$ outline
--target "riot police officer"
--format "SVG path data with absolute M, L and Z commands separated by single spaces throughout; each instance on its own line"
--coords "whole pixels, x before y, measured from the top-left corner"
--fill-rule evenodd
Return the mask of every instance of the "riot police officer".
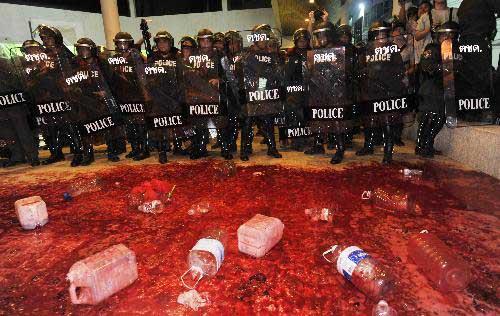
M 169 32 L 164 30 L 156 33 L 154 40 L 156 48 L 154 52 L 148 59 L 148 66 L 153 70 L 146 73 L 147 81 L 147 88 L 151 95 L 151 105 L 149 108 L 148 119 L 166 119 L 175 123 L 175 119 L 171 120 L 173 114 L 178 114 L 177 121 L 181 114 L 177 70 L 178 49 L 174 45 L 174 39 Z M 157 127 L 158 124 L 148 124 L 150 132 L 150 139 L 158 143 L 159 149 L 159 161 L 162 165 L 167 162 L 167 152 L 170 146 L 169 142 L 169 138 L 173 138 L 174 144 L 174 153 L 181 153 L 182 149 L 182 143 L 176 132 L 181 132 L 181 125 L 177 126 L 169 124 L 161 127 Z M 156 69 L 162 71 L 152 71 Z
M 293 37 L 294 47 L 286 51 L 285 82 L 288 86 L 305 86 L 304 75 L 307 59 L 307 53 L 311 48 L 310 44 L 311 40 L 311 35 L 307 29 L 303 28 L 299 28 L 294 32 Z M 286 124 L 289 126 L 305 126 L 305 120 L 304 110 L 307 100 L 306 91 L 300 91 L 298 92 L 291 92 L 287 93 L 285 112 Z M 291 140 L 291 148 L 296 151 L 304 151 L 305 143 L 305 139 L 301 137 L 302 138 L 295 138 Z
M 148 95 L 145 89 L 145 84 L 143 75 L 138 68 L 143 68 L 144 62 L 144 58 L 134 46 L 134 41 L 131 35 L 126 32 L 120 32 L 115 35 L 114 41 L 116 50 L 108 60 L 113 61 L 110 66 L 111 70 L 111 76 L 108 81 L 115 97 L 120 107 L 126 126 L 127 139 L 131 146 L 132 150 L 125 156 L 137 161 L 145 159 L 150 156 L 147 140 L 147 131 L 145 123 L 146 101 Z
M 435 155 L 434 140 L 446 121 L 445 114 L 442 65 L 441 44 L 448 39 L 455 41 L 458 39 L 459 28 L 457 22 L 445 22 L 437 31 L 438 43 L 431 43 L 426 46 L 420 60 L 421 73 L 423 78 L 422 83 L 418 92 L 420 100 L 419 107 L 419 111 L 421 114 L 417 135 L 415 153 L 423 157 L 431 158 Z M 456 57 L 452 54 L 452 58 Z
M 59 30 L 53 27 L 45 25 L 41 25 L 37 28 L 44 47 L 44 53 L 48 56 L 49 62 L 45 64 L 43 71 L 31 74 L 35 77 L 33 83 L 36 87 L 37 92 L 34 96 L 36 103 L 51 101 L 57 101 L 54 99 L 60 95 L 62 99 L 64 94 L 60 86 L 62 74 L 65 68 L 69 66 L 70 60 L 75 56 L 63 45 L 63 38 Z M 67 115 L 71 112 L 71 108 L 68 104 L 63 111 L 57 113 L 53 113 L 41 119 L 46 122 L 46 141 L 48 145 L 50 153 L 50 157 L 41 163 L 47 165 L 64 160 L 64 156 L 62 149 L 65 141 L 69 141 L 72 150 L 74 154 L 71 165 L 76 166 L 80 164 L 81 157 L 80 141 L 79 136 L 75 127 L 68 123 L 69 119 Z M 46 93 L 52 94 L 48 97 Z M 58 100 L 64 102 L 68 100 Z
M 245 92 L 240 93 L 242 101 L 245 104 L 243 112 L 244 120 L 241 132 L 241 141 L 240 160 L 247 161 L 252 150 L 253 134 L 253 125 L 260 121 L 262 130 L 267 141 L 268 150 L 266 155 L 276 158 L 280 158 L 283 156 L 277 151 L 274 129 L 274 116 L 282 110 L 282 105 L 281 100 L 255 100 L 258 108 L 255 108 L 248 96 L 256 91 L 250 92 L 250 89 L 260 89 L 259 84 L 266 85 L 266 90 L 268 85 L 272 84 L 275 91 L 276 89 L 275 85 L 283 83 L 283 79 L 280 73 L 279 56 L 270 54 L 271 41 L 275 36 L 270 26 L 265 24 L 255 26 L 252 30 L 252 34 L 255 38 L 253 44 L 243 58 L 239 65 L 243 66 L 238 78 L 240 90 Z M 271 78 L 244 78 L 249 74 L 257 75 L 259 70 L 267 74 Z M 265 55 L 266 62 L 260 62 L 259 57 Z M 251 87 L 248 79 L 253 82 Z M 243 101 L 245 94 L 247 97 Z

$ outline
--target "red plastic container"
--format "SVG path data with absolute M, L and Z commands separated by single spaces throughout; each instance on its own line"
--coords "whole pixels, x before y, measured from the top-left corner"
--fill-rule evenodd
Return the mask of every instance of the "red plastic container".
M 131 284 L 136 280 L 138 276 L 135 253 L 122 244 L 118 244 L 73 264 L 68 273 L 67 278 L 70 282 L 69 293 L 73 304 L 88 304 L 95 305 Z
M 237 232 L 238 236 L 238 245 L 239 251 L 254 257 L 258 258 L 263 256 L 277 244 L 281 240 L 283 233 L 284 225 L 279 219 L 258 214 L 251 219 L 239 227 Z
M 408 250 L 409 256 L 412 260 L 421 270 L 437 289 L 443 292 L 458 291 L 465 289 L 472 280 L 472 275 L 471 270 L 467 263 L 455 253 L 435 235 L 422 230 L 422 232 L 411 236 L 408 243 Z
M 39 195 L 30 197 L 18 200 L 15 203 L 15 210 L 19 221 L 23 229 L 28 230 L 34 229 L 38 226 L 44 226 L 48 221 L 48 215 L 46 205 Z
M 353 246 L 339 245 L 335 245 L 323 253 L 323 257 L 329 262 L 335 264 L 338 272 L 351 282 L 354 286 L 370 298 L 378 300 L 383 298 L 394 288 L 394 278 L 385 267 L 372 258 L 360 248 Z

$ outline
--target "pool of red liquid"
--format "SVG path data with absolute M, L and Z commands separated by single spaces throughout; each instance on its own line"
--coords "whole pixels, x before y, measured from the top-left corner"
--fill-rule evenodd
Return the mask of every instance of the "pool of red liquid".
M 375 302 L 368 299 L 339 274 L 334 266 L 323 259 L 321 254 L 333 244 L 342 243 L 359 246 L 391 270 L 397 280 L 395 291 L 386 300 L 402 315 L 471 315 L 500 313 L 499 217 L 500 205 L 500 181 L 480 173 L 456 169 L 437 163 L 409 166 L 424 169 L 424 178 L 419 182 L 406 182 L 398 171 L 406 165 L 355 165 L 341 171 L 292 169 L 278 166 L 237 166 L 237 176 L 227 178 L 220 175 L 220 162 L 208 160 L 200 163 L 116 167 L 97 174 L 102 180 L 103 188 L 100 192 L 83 194 L 68 203 L 61 198 L 71 181 L 58 181 L 29 185 L 12 185 L 0 182 L 0 314 L 38 314 L 45 315 L 68 314 L 188 314 L 196 312 L 176 303 L 178 295 L 185 291 L 179 278 L 187 268 L 186 257 L 191 248 L 207 229 L 217 227 L 225 230 L 229 238 L 224 262 L 215 277 L 202 279 L 197 291 L 207 293 L 211 303 L 200 311 L 210 315 L 268 313 L 297 314 L 370 315 Z M 96 306 L 71 305 L 66 274 L 73 263 L 117 243 L 123 243 L 137 254 L 139 277 L 134 283 Z M 464 291 L 451 293 L 437 292 L 408 257 L 407 241 L 409 235 L 424 229 L 436 234 L 471 266 L 475 279 Z M 285 226 L 283 239 L 263 258 L 255 259 L 238 252 L 236 232 L 239 226 L 257 213 L 280 218 Z M 172 201 L 162 214 L 145 214 L 128 208 L 127 195 L 134 186 L 153 178 L 165 180 L 177 185 Z M 416 212 L 394 212 L 374 208 L 360 198 L 363 191 L 386 185 L 416 195 L 419 208 Z M 19 225 L 13 207 L 15 200 L 32 195 L 40 195 L 48 206 L 49 222 L 45 227 L 25 232 Z M 310 221 L 303 211 L 309 207 L 333 207 L 337 209 L 332 223 Z M 189 216 L 187 212 L 191 204 L 208 201 L 213 210 L 198 217 Z

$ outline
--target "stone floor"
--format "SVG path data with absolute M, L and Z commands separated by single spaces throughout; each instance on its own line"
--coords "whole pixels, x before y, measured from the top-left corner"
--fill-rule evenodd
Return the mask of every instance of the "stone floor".
M 355 151 L 362 147 L 363 138 L 359 137 L 354 140 L 354 146 L 346 151 L 343 163 L 336 165 L 330 164 L 330 160 L 335 151 L 327 150 L 326 154 L 310 156 L 303 153 L 281 148 L 282 159 L 271 158 L 266 155 L 267 146 L 259 144 L 261 138 L 256 138 L 253 145 L 254 153 L 248 162 L 244 162 L 239 159 L 239 153 L 235 154 L 235 162 L 243 166 L 256 165 L 276 165 L 312 169 L 342 169 L 352 164 L 368 164 L 374 162 L 381 162 L 383 157 L 383 147 L 377 147 L 374 155 L 361 157 L 355 155 Z M 151 157 L 140 162 L 136 162 L 121 155 L 121 160 L 116 163 L 112 163 L 107 160 L 105 154 L 105 146 L 101 146 L 96 149 L 95 161 L 91 166 L 70 168 L 71 154 L 66 155 L 66 161 L 47 166 L 41 166 L 33 168 L 28 165 L 21 165 L 0 170 L 0 176 L 14 183 L 23 182 L 42 181 L 45 177 L 55 178 L 70 178 L 79 174 L 84 174 L 117 166 L 146 164 L 158 164 L 158 154 L 154 151 Z M 394 160 L 415 163 L 425 160 L 414 155 L 414 142 L 410 140 L 405 140 L 407 146 L 394 148 Z M 436 156 L 434 160 L 441 163 L 450 164 L 465 169 L 471 169 L 444 156 Z M 190 157 L 174 156 L 169 153 L 168 160 L 183 163 L 191 163 Z M 209 151 L 211 155 L 207 159 L 213 159 L 222 160 L 219 149 Z M 42 151 L 40 155 L 41 159 L 48 157 L 48 151 Z

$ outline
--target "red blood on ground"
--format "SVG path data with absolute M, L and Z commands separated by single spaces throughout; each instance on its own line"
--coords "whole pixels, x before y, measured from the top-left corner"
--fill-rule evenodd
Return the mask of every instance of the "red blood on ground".
M 498 250 L 500 198 L 500 181 L 480 173 L 460 170 L 434 163 L 418 166 L 403 166 L 422 168 L 425 175 L 420 183 L 405 182 L 398 170 L 404 165 L 382 166 L 378 164 L 351 167 L 342 171 L 314 171 L 273 166 L 238 167 L 236 177 L 221 178 L 217 173 L 215 161 L 205 161 L 200 163 L 117 167 L 98 174 L 103 180 L 104 189 L 97 193 L 85 193 L 68 202 L 63 201 L 62 194 L 71 182 L 61 181 L 32 185 L 13 185 L 0 181 L 0 314 L 40 314 L 44 315 L 77 314 L 174 314 L 193 313 L 176 302 L 178 295 L 184 291 L 179 278 L 187 268 L 186 258 L 190 249 L 208 228 L 217 227 L 227 230 L 229 239 L 224 263 L 215 277 L 201 280 L 198 291 L 208 293 L 211 304 L 200 311 L 211 315 L 265 313 L 301 314 L 369 315 L 375 302 L 369 300 L 337 272 L 336 267 L 324 260 L 321 254 L 333 244 L 342 243 L 359 246 L 391 270 L 397 280 L 396 289 L 386 300 L 402 315 L 474 315 L 500 313 L 497 289 L 500 283 Z M 121 242 L 136 253 L 139 277 L 134 283 L 96 306 L 71 305 L 65 276 L 73 263 Z M 434 289 L 408 257 L 406 246 L 410 234 L 424 229 L 433 232 L 470 265 L 475 279 L 465 291 L 445 294 Z M 263 257 L 256 259 L 238 252 L 237 228 L 257 213 L 279 218 L 285 226 L 282 240 Z M 133 188 L 146 181 L 154 188 L 152 178 L 177 185 L 172 201 L 161 214 L 146 214 L 128 209 L 127 196 Z M 362 192 L 390 184 L 415 196 L 421 213 L 390 212 L 374 207 L 361 199 Z M 50 220 L 43 228 L 25 232 L 17 221 L 13 206 L 16 199 L 39 194 L 47 204 Z M 304 213 L 305 208 L 339 205 L 332 222 L 313 222 Z M 193 203 L 201 200 L 211 202 L 212 211 L 199 217 L 188 216 L 187 211 Z

